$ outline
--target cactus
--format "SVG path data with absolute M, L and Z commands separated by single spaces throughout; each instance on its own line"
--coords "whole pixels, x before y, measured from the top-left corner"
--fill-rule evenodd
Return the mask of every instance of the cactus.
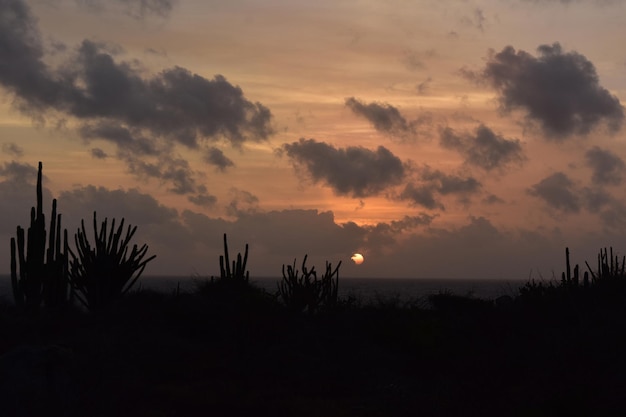
M 60 308 L 67 304 L 68 298 L 67 269 L 67 231 L 64 232 L 63 250 L 61 250 L 61 215 L 57 213 L 57 201 L 53 199 L 48 247 L 46 250 L 46 238 L 45 219 L 42 206 L 42 163 L 39 161 L 36 192 L 37 206 L 31 208 L 30 224 L 25 240 L 25 231 L 21 226 L 17 226 L 17 240 L 11 237 L 11 280 L 14 298 L 17 306 L 32 312 L 39 310 L 42 304 L 51 309 Z
M 77 255 L 69 248 L 71 258 L 69 270 L 69 281 L 76 294 L 77 299 L 89 310 L 93 312 L 102 311 L 118 298 L 126 294 L 139 278 L 143 272 L 148 262 L 155 258 L 155 254 L 144 260 L 149 246 L 144 244 L 141 248 L 134 244 L 129 254 L 129 243 L 138 228 L 129 225 L 123 236 L 124 219 L 121 220 L 119 227 L 115 230 L 115 219 L 112 220 L 110 229 L 107 236 L 107 218 L 103 221 L 98 232 L 96 211 L 92 217 L 95 239 L 95 245 L 92 249 L 87 237 L 83 220 L 75 236 Z
M 625 277 L 626 260 L 626 256 L 623 256 L 622 260 L 621 267 L 617 256 L 613 257 L 613 248 L 611 247 L 609 253 L 605 247 L 603 252 L 602 248 L 597 257 L 597 276 L 593 271 L 588 263 L 586 261 L 586 265 L 594 281 L 598 279 L 607 278 L 616 278 Z
M 282 272 L 283 276 L 282 281 L 278 283 L 278 292 L 284 303 L 290 310 L 301 312 L 315 313 L 320 306 L 329 307 L 335 305 L 338 298 L 338 282 L 339 276 L 338 272 L 341 262 L 337 266 L 334 270 L 328 260 L 326 263 L 326 271 L 319 280 L 317 277 L 317 273 L 314 266 L 309 270 L 306 265 L 307 255 L 305 255 L 302 264 L 302 275 L 299 276 L 299 272 L 296 268 L 296 262 L 295 258 L 292 265 L 287 265 L 287 273 L 285 273 L 285 265 L 283 264 Z
M 233 259 L 232 265 L 232 269 L 230 268 L 230 264 L 227 240 L 227 236 L 225 233 L 223 238 L 224 242 L 224 255 L 220 255 L 219 261 L 220 267 L 220 279 L 224 281 L 224 279 L 248 283 L 249 281 L 249 271 L 246 271 L 246 267 L 248 256 L 248 244 L 245 245 L 245 251 L 242 259 L 241 253 L 238 253 L 236 263 Z

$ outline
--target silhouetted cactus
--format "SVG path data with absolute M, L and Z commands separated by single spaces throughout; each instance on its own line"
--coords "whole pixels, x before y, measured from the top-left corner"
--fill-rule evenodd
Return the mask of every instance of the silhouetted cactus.
M 145 260 L 148 248 L 145 244 L 140 248 L 134 244 L 129 254 L 129 243 L 138 228 L 129 226 L 123 236 L 124 219 L 121 220 L 119 227 L 115 230 L 115 219 L 112 220 L 110 230 L 107 236 L 107 218 L 102 222 L 99 234 L 97 225 L 96 212 L 94 212 L 93 221 L 95 243 L 93 249 L 88 240 L 83 220 L 75 236 L 77 254 L 69 250 L 71 257 L 69 272 L 70 284 L 75 291 L 78 299 L 89 311 L 99 311 L 105 309 L 116 299 L 127 293 L 143 272 L 148 262 L 155 258 L 155 254 Z
M 610 246 L 610 257 L 607 248 L 601 249 L 597 257 L 597 271 L 595 274 L 587 262 L 586 265 L 594 280 L 613 278 L 626 278 L 626 256 L 622 257 L 621 267 L 617 256 L 613 257 L 613 248 Z
M 299 272 L 296 268 L 296 262 L 295 258 L 292 265 L 287 265 L 287 273 L 285 273 L 285 265 L 283 264 L 282 271 L 283 277 L 282 281 L 278 283 L 278 288 L 279 294 L 284 304 L 291 310 L 299 312 L 303 312 L 314 313 L 321 306 L 328 307 L 336 305 L 338 297 L 338 282 L 339 276 L 338 271 L 341 264 L 341 260 L 334 270 L 328 260 L 326 263 L 326 271 L 319 280 L 314 266 L 309 271 L 306 266 L 306 262 L 308 255 L 305 255 L 302 264 L 302 275 L 299 276 Z
M 249 271 L 246 271 L 246 267 L 248 255 L 248 244 L 245 245 L 245 251 L 242 259 L 241 253 L 237 253 L 237 261 L 233 261 L 231 270 L 230 264 L 227 240 L 227 235 L 224 233 L 224 255 L 221 255 L 219 259 L 220 267 L 220 279 L 224 280 L 225 279 L 248 283 L 249 281 Z
M 37 206 L 31 208 L 30 225 L 25 239 L 24 229 L 17 226 L 17 243 L 15 238 L 11 238 L 11 280 L 14 298 L 17 306 L 32 312 L 38 310 L 43 303 L 47 308 L 57 309 L 67 304 L 68 298 L 67 259 L 67 231 L 64 231 L 64 237 L 63 248 L 61 248 L 61 215 L 57 213 L 57 201 L 53 199 L 48 247 L 46 250 L 46 238 L 45 219 L 42 206 L 42 163 L 39 161 L 36 192 L 37 200 Z

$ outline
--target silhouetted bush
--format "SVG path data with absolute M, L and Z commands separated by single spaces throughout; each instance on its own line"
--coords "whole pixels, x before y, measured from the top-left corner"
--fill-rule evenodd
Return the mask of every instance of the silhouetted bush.
M 302 276 L 296 268 L 296 260 L 294 259 L 293 265 L 287 265 L 287 273 L 285 273 L 285 264 L 282 269 L 283 279 L 278 284 L 279 295 L 286 307 L 292 311 L 313 313 L 321 307 L 329 308 L 337 305 L 338 297 L 338 286 L 340 261 L 336 268 L 333 270 L 331 265 L 327 260 L 325 273 L 318 280 L 317 273 L 314 266 L 309 271 L 306 265 L 307 255 L 305 255 L 302 264 Z
M 85 228 L 84 221 L 81 221 L 81 227 L 75 235 L 77 255 L 70 249 L 71 258 L 69 272 L 69 279 L 79 301 L 90 311 L 100 311 L 107 308 L 113 301 L 127 293 L 140 277 L 148 262 L 154 259 L 156 254 L 145 259 L 148 248 L 145 244 L 140 248 L 134 244 L 129 254 L 129 243 L 138 228 L 129 226 L 123 236 L 124 219 L 121 220 L 119 227 L 115 230 L 115 219 L 112 220 L 110 229 L 107 236 L 107 218 L 102 222 L 99 233 L 97 225 L 96 212 L 94 212 L 93 225 L 95 240 L 93 249 L 89 242 Z

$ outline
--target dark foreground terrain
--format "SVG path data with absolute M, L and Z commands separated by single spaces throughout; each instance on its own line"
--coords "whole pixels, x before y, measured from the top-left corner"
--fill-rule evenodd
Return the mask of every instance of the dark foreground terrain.
M 626 305 L 622 291 L 546 291 L 540 288 L 517 298 L 491 302 L 445 294 L 431 298 L 431 309 L 390 301 L 367 305 L 341 299 L 339 305 L 313 315 L 288 312 L 271 296 L 253 287 L 235 292 L 212 290 L 210 286 L 193 294 L 168 295 L 144 291 L 128 296 L 106 312 L 95 315 L 75 310 L 26 316 L 6 304 L 0 310 L 0 410 L 1 416 L 462 416 L 626 416 Z

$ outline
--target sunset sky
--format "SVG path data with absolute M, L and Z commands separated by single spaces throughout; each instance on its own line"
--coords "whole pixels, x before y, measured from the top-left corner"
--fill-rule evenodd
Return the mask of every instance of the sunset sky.
M 341 277 L 549 278 L 565 269 L 564 248 L 569 245 L 573 263 L 594 263 L 599 248 L 611 245 L 620 256 L 626 253 L 626 131 L 624 109 L 626 98 L 626 2 L 605 0 L 262 0 L 0 0 L 0 238 L 7 244 L 0 254 L 0 270 L 9 272 L 9 241 L 17 225 L 26 226 L 34 200 L 37 161 L 44 162 L 45 212 L 49 215 L 51 198 L 57 198 L 63 222 L 72 236 L 81 219 L 122 217 L 139 228 L 134 240 L 158 256 L 146 269 L 148 275 L 204 276 L 218 274 L 223 232 L 228 234 L 232 253 L 250 244 L 249 267 L 252 276 L 280 276 L 281 266 L 309 254 L 310 263 L 323 270 L 324 261 L 342 262 Z M 366 259 L 357 266 L 350 259 L 356 251 Z

